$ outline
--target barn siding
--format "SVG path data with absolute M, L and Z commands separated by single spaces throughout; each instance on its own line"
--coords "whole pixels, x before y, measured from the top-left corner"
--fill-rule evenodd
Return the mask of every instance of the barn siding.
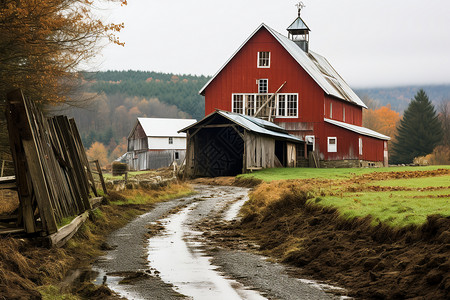
M 256 168 L 273 168 L 275 160 L 275 140 L 272 138 L 254 134 L 246 132 L 244 137 L 245 141 L 245 147 L 246 167 L 247 169 Z
M 286 84 L 280 92 L 283 93 L 299 93 L 299 99 L 298 110 L 299 114 L 299 118 L 278 118 L 274 120 L 275 123 L 284 122 L 311 122 L 316 121 L 323 116 L 323 110 L 324 92 L 317 84 L 298 64 L 292 57 L 265 28 L 261 28 L 222 70 L 208 86 L 205 91 L 205 115 L 208 115 L 218 109 L 229 111 L 232 109 L 232 93 L 258 93 L 257 79 L 269 79 L 268 85 L 269 93 L 274 93 L 286 80 Z M 271 64 L 270 68 L 257 68 L 257 53 L 260 51 L 271 51 Z

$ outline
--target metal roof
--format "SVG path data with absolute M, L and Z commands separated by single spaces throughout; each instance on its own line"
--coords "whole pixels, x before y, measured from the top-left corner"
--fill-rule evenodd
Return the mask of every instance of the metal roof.
M 179 130 L 196 122 L 198 120 L 192 119 L 182 119 L 160 118 L 138 118 L 135 126 L 132 132 L 134 131 L 138 123 L 140 123 L 147 137 L 186 137 L 186 133 L 178 133 Z
M 355 104 L 364 108 L 368 108 L 367 107 L 329 63 L 324 57 L 311 51 L 307 53 L 302 50 L 297 44 L 285 36 L 279 33 L 263 23 L 257 28 L 209 81 L 205 85 L 198 93 L 203 94 L 206 88 L 251 38 L 262 28 L 267 29 L 298 63 L 315 81 L 323 90 L 327 94 Z
M 390 140 L 390 137 L 377 132 L 367 128 L 350 124 L 330 119 L 324 118 L 325 123 L 326 122 L 337 126 L 363 135 L 372 137 L 384 140 Z
M 310 31 L 309 27 L 306 24 L 299 16 L 287 29 L 289 31 L 294 30 L 292 31 L 296 31 L 298 30 L 303 31 L 305 30 Z
M 239 114 L 220 110 L 216 110 L 216 111 L 210 114 L 198 122 L 180 130 L 181 132 L 185 132 L 189 129 L 201 123 L 205 122 L 205 120 L 211 118 L 213 115 L 218 114 L 249 131 L 270 136 L 276 137 L 281 139 L 288 140 L 296 142 L 303 142 L 303 140 L 297 137 L 290 134 L 283 128 L 273 123 L 260 119 Z

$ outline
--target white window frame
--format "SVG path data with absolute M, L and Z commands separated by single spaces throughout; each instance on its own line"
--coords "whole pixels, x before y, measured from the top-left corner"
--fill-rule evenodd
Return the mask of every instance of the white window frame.
M 361 137 L 359 137 L 359 155 L 363 155 L 363 141 Z
M 257 57 L 257 67 L 260 68 L 270 68 L 271 56 L 271 52 L 267 51 L 259 51 Z M 260 56 L 264 53 L 264 54 L 268 54 L 268 57 L 262 57 Z M 266 62 L 267 64 L 267 65 L 265 64 Z
M 242 114 L 244 114 L 245 102 L 245 95 L 241 94 L 232 94 L 232 112 Z M 237 104 L 239 103 L 240 105 L 238 106 Z M 241 99 L 238 99 L 239 98 Z
M 337 137 L 327 137 L 327 152 L 332 153 L 336 153 L 337 151 Z M 334 140 L 334 144 L 331 144 L 330 141 L 331 141 Z
M 275 106 L 273 112 L 273 117 L 280 118 L 298 118 L 299 114 L 299 93 L 278 93 L 275 98 Z M 274 94 L 262 94 L 254 93 L 250 94 L 244 93 L 237 93 L 231 95 L 232 112 L 244 114 L 245 115 L 254 116 L 254 114 L 258 108 L 257 105 L 258 96 L 265 95 L 269 98 Z M 295 114 L 289 116 L 288 98 L 295 98 Z M 242 97 L 242 102 L 239 102 L 240 106 L 242 103 L 242 108 L 237 106 L 236 104 L 235 97 Z M 284 107 L 280 107 L 280 99 L 284 98 Z
M 258 93 L 261 94 L 267 94 L 269 89 L 268 88 L 268 79 L 258 79 L 257 83 L 258 85 Z M 262 84 L 262 82 L 265 82 L 266 92 L 262 91 L 261 87 L 265 85 Z
M 168 140 L 168 144 L 171 144 L 169 145 L 173 144 L 173 137 L 169 137 Z

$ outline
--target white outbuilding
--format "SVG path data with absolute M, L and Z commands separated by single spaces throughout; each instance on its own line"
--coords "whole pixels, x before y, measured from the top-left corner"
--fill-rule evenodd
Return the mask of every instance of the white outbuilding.
M 128 137 L 127 163 L 130 170 L 142 170 L 155 169 L 169 166 L 173 163 L 181 164 L 185 158 L 186 150 L 186 133 L 178 133 L 178 131 L 195 123 L 196 119 L 181 119 L 159 118 L 138 118 L 134 127 Z

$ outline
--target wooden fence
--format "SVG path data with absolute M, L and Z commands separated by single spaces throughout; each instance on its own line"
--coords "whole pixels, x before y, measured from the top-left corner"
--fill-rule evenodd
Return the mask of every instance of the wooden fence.
M 6 113 L 10 143 L 15 169 L 15 180 L 20 202 L 16 226 L 23 229 L 26 233 L 35 233 L 45 237 L 58 231 L 58 225 L 66 218 L 77 216 L 91 208 L 90 198 L 97 195 L 94 181 L 84 149 L 74 120 L 63 116 L 58 116 L 47 119 L 31 100 L 25 98 L 20 89 L 7 94 L 7 106 Z M 9 185 L 13 184 L 8 180 Z

